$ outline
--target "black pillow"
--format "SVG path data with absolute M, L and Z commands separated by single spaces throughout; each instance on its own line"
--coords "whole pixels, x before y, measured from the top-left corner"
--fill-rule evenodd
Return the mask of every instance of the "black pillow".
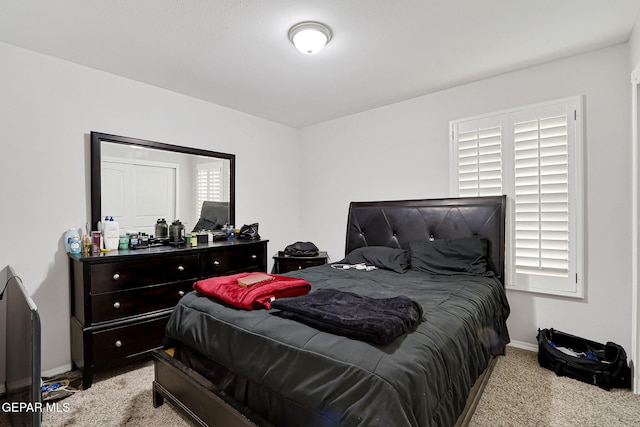
M 351 252 L 339 263 L 346 264 L 357 264 L 364 263 L 368 265 L 373 265 L 379 268 L 394 271 L 398 273 L 403 273 L 410 269 L 410 263 L 411 259 L 408 251 L 402 249 L 380 246 L 368 246 L 355 249 Z
M 487 253 L 487 240 L 482 238 L 468 237 L 469 238 L 449 239 L 442 239 L 431 241 L 413 241 L 409 243 L 411 254 L 411 268 L 415 270 L 430 273 L 445 274 L 468 273 L 485 275 L 492 272 L 488 272 Z

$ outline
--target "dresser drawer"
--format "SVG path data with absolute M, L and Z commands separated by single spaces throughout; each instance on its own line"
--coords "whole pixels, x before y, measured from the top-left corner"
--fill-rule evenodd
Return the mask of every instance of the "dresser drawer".
M 326 258 L 316 258 L 307 260 L 294 259 L 290 259 L 278 260 L 277 263 L 276 273 L 284 273 L 292 271 L 304 269 L 310 267 L 322 265 L 326 264 Z
M 137 261 L 127 261 L 95 264 L 91 266 L 92 294 L 142 287 L 155 284 L 189 280 L 198 278 L 198 254 L 191 255 L 149 258 Z
M 246 245 L 231 248 L 227 248 L 223 251 L 205 253 L 201 254 L 200 269 L 200 273 L 201 277 L 207 277 L 231 274 L 235 272 L 254 271 L 261 271 L 265 270 L 265 250 L 264 245 Z
M 320 251 L 318 255 L 310 257 L 290 256 L 286 255 L 283 251 L 279 251 L 273 258 L 274 262 L 273 272 L 276 274 L 280 274 L 315 266 L 323 265 L 328 262 L 328 257 L 327 252 Z
M 99 294 L 91 297 L 92 313 L 92 322 L 97 323 L 129 317 L 155 311 L 174 307 L 182 296 L 192 290 L 193 285 L 193 281 L 192 281 L 140 288 L 130 290 Z
M 149 352 L 154 349 L 162 346 L 165 332 L 165 328 L 168 321 L 169 315 L 167 315 L 159 318 L 93 333 L 93 354 L 94 366 L 98 367 L 113 364 L 118 361 L 145 352 Z

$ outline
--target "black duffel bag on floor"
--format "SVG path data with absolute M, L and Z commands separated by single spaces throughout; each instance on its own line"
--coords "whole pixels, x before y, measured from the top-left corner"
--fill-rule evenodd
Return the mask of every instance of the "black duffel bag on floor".
M 591 341 L 552 329 L 539 329 L 537 337 L 538 343 L 538 359 L 540 366 L 552 370 L 559 376 L 567 376 L 608 390 L 612 388 L 631 388 L 631 371 L 628 365 L 626 352 L 620 345 L 610 342 L 603 344 Z

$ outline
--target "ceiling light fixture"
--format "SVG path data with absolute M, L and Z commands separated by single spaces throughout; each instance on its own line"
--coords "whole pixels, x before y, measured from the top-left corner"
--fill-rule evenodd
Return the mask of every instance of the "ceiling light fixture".
M 299 51 L 305 54 L 310 55 L 315 54 L 321 51 L 327 43 L 331 40 L 332 34 L 329 28 L 323 24 L 316 22 L 303 22 L 293 26 L 289 31 L 288 35 L 290 40 Z

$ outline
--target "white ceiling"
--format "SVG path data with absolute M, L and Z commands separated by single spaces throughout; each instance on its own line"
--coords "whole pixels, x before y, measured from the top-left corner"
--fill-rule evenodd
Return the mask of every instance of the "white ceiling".
M 640 8 L 640 0 L 236 0 L 1 0 L 0 5 L 0 41 L 164 88 L 298 128 L 422 95 L 446 88 L 570 55 L 628 41 Z M 321 21 L 333 30 L 333 39 L 321 53 L 312 56 L 302 55 L 292 46 L 287 37 L 289 27 L 306 20 Z

